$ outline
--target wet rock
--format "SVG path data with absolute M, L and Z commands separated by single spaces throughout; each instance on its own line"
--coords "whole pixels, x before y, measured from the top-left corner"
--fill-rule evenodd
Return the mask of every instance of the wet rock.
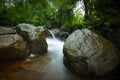
M 36 30 L 40 30 L 45 36 L 46 37 L 52 37 L 52 36 L 48 29 L 42 26 L 38 26 L 37 28 L 36 26 Z
M 62 40 L 65 40 L 69 35 L 69 33 L 67 32 L 62 31 L 58 29 L 53 29 L 51 30 L 52 32 L 55 36 L 56 37 Z
M 2 62 L 14 60 L 25 58 L 29 56 L 29 50 L 27 48 L 26 43 L 21 36 L 20 36 L 16 34 L 7 34 L 5 35 L 0 35 L 0 62 Z
M 57 37 L 63 40 L 65 40 L 69 35 L 69 33 L 62 31 L 60 32 L 55 34 Z
M 99 35 L 98 35 L 87 29 L 83 29 L 81 30 L 77 30 L 74 32 L 66 39 L 63 50 L 64 54 L 64 64 L 69 67 L 72 71 L 74 71 L 79 74 L 88 75 L 92 75 L 103 76 L 107 74 L 113 70 L 119 63 L 120 56 L 118 51 L 114 44 L 113 44 L 109 41 Z
M 0 26 L 0 35 L 5 34 L 15 34 L 17 32 L 11 28 L 4 27 Z
M 30 48 L 30 52 L 32 53 L 36 53 L 37 54 L 46 52 L 47 50 L 48 45 L 47 45 L 45 37 L 43 33 L 42 32 L 41 28 L 38 28 L 30 24 L 26 24 L 25 23 L 17 25 L 16 29 L 18 33 L 19 34 L 26 40 Z

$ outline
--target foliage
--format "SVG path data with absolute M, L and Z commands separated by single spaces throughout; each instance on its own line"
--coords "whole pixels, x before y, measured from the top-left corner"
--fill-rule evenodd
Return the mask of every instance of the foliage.
M 73 9 L 77 0 L 56 0 L 58 1 L 54 0 L 43 0 L 45 1 L 41 0 L 6 0 L 5 1 L 4 3 L 4 0 L 3 0 L 0 2 L 1 6 L 0 11 L 0 15 L 2 15 L 0 19 L 1 19 L 0 24 L 0 25 L 11 26 L 17 25 L 19 23 L 23 23 L 21 22 L 27 23 L 31 23 L 35 25 L 44 25 L 50 28 L 51 27 L 61 27 L 63 25 L 72 25 L 72 20 L 74 16 L 73 13 Z M 13 6 L 4 5 L 6 4 L 6 3 L 9 4 L 13 4 Z M 9 3 L 8 3 L 7 2 L 9 1 Z
M 119 28 L 120 22 L 120 7 L 119 9 L 120 2 L 117 0 L 93 0 L 94 8 L 92 10 L 92 15 L 93 16 L 97 17 L 96 18 L 95 20 L 94 17 L 92 17 L 91 16 L 91 15 L 88 15 L 92 18 L 89 18 L 91 19 L 87 22 L 92 23 L 92 28 L 90 28 L 96 32 L 100 32 L 98 33 L 110 40 L 118 46 L 116 47 L 119 47 L 120 49 L 120 34 L 119 36 L 120 32 L 120 26 Z
M 98 33 L 101 34 L 109 39 L 114 42 L 120 42 L 120 35 L 119 37 L 120 31 L 120 26 L 119 28 L 120 22 L 120 7 L 119 9 L 120 2 L 117 0 L 0 0 L 0 25 L 7 26 L 14 26 L 20 23 L 31 23 L 35 25 L 43 25 L 47 27 L 48 28 L 60 28 L 70 33 L 77 29 L 86 28 L 93 30 Z M 85 15 L 84 16 L 79 12 L 74 13 L 73 9 L 75 8 L 76 4 L 78 1 L 82 1 L 84 5 L 83 7 L 85 11 Z M 114 38 L 114 39 L 112 38 L 113 36 Z

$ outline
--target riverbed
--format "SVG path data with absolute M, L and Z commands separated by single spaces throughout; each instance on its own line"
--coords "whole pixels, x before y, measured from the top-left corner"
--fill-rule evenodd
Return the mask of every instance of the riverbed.
M 110 74 L 104 77 L 99 77 L 87 76 L 77 75 L 71 72 L 64 66 L 63 61 L 63 51 L 62 51 L 63 49 L 64 41 L 62 41 L 58 39 L 53 35 L 55 34 L 51 34 L 54 36 L 51 38 L 46 38 L 46 40 L 48 44 L 48 52 L 46 53 L 42 53 L 39 55 L 35 55 L 31 53 L 31 55 L 27 59 L 20 61 L 9 62 L 4 64 L 0 64 L 0 80 L 115 80 L 116 76 L 117 72 L 118 74 L 117 70 L 112 71 Z

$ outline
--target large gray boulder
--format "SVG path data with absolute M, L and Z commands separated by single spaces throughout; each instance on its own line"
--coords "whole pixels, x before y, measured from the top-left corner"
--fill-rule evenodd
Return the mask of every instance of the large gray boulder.
M 116 47 L 109 41 L 99 35 L 98 35 L 87 29 L 83 29 L 81 30 L 77 30 L 74 32 L 66 39 L 63 50 L 64 54 L 64 64 L 68 67 L 73 71 L 74 71 L 79 74 L 86 75 L 92 75 L 103 76 L 107 74 L 113 70 L 119 63 L 120 56 Z
M 26 24 L 25 23 L 21 24 L 18 24 L 16 28 L 18 34 L 22 36 L 23 37 L 25 41 L 27 41 L 28 44 L 30 48 L 30 52 L 33 53 L 40 54 L 38 53 L 43 53 L 47 51 L 47 46 L 48 48 L 47 44 L 44 34 L 42 32 L 41 28 L 38 27 L 38 28 L 30 24 Z
M 0 62 L 10 61 L 13 60 L 25 58 L 29 56 L 29 50 L 27 48 L 26 43 L 21 36 L 20 36 L 16 34 L 7 34 L 5 35 L 0 35 Z

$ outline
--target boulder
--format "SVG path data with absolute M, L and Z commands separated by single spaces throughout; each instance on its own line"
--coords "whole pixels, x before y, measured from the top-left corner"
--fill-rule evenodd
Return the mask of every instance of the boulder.
M 120 56 L 118 50 L 115 46 L 114 44 L 113 44 L 109 41 L 99 35 L 98 35 L 87 29 L 83 29 L 81 30 L 77 30 L 70 35 L 66 40 L 63 48 L 64 58 L 64 64 L 73 71 L 79 74 L 86 75 L 90 75 L 103 76 L 107 74 L 113 70 L 119 63 Z
M 29 50 L 27 48 L 26 43 L 21 36 L 20 36 L 16 34 L 7 34 L 5 35 L 0 35 L 0 62 L 10 61 L 13 60 L 25 58 L 29 56 Z
M 45 36 L 47 38 L 48 37 L 52 37 L 52 36 L 48 29 L 42 26 L 37 26 L 36 29 L 41 31 Z
M 17 32 L 11 28 L 4 27 L 0 26 L 0 35 L 5 34 L 15 34 Z
M 58 29 L 54 29 L 50 30 L 55 36 L 57 38 L 62 39 L 60 40 L 65 40 L 69 35 L 69 33 Z
M 47 44 L 44 34 L 42 32 L 41 28 L 38 28 L 30 24 L 26 24 L 25 23 L 21 24 L 18 24 L 16 28 L 17 31 L 19 35 L 20 35 L 24 38 L 25 42 L 26 40 L 30 48 L 30 52 L 33 53 L 40 54 L 38 53 L 43 53 L 47 51 L 47 46 L 48 48 Z
M 69 35 L 69 33 L 67 32 L 62 31 L 60 32 L 55 34 L 55 36 L 58 36 L 56 37 L 62 39 L 60 40 L 65 40 Z

